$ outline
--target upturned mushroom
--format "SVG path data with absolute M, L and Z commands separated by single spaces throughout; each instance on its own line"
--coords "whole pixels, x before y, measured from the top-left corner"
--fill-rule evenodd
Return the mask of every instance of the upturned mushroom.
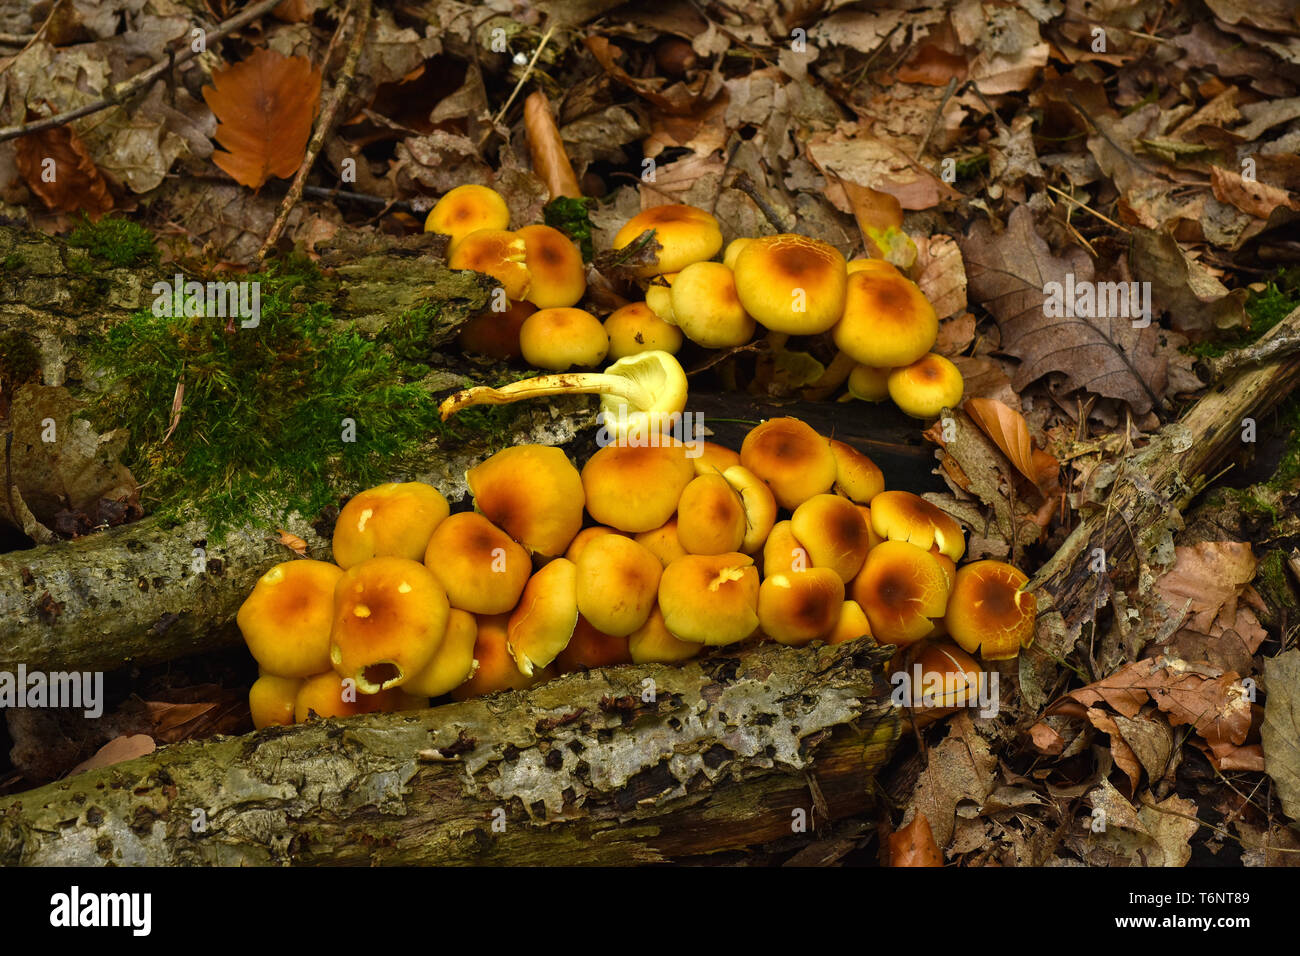
M 604 427 L 614 441 L 647 440 L 670 431 L 685 408 L 687 393 L 687 378 L 681 366 L 670 353 L 655 350 L 644 352 L 618 360 L 601 373 L 568 373 L 527 379 L 499 388 L 480 386 L 456 393 L 441 403 L 439 410 L 443 421 L 463 408 L 478 404 L 505 404 L 526 399 L 562 394 L 600 394 L 601 418 Z

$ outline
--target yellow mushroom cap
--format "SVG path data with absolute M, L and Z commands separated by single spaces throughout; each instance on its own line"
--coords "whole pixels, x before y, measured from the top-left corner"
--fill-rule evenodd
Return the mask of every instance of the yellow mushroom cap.
M 658 528 L 635 534 L 635 540 L 657 557 L 663 567 L 688 553 L 682 545 L 678 536 L 678 523 L 676 518 L 672 518 Z
M 485 186 L 469 184 L 453 188 L 438 201 L 430 212 L 425 222 L 424 231 L 451 235 L 453 243 L 475 231 L 486 229 L 499 230 L 508 229 L 510 218 L 509 210 L 504 198 L 494 190 Z
M 763 570 L 765 576 L 804 572 L 813 565 L 808 552 L 794 535 L 791 520 L 784 520 L 774 524 L 764 544 L 763 551 Z
M 964 534 L 956 520 L 925 499 L 906 491 L 895 490 L 882 492 L 873 498 L 871 504 L 871 519 L 874 530 L 880 537 L 894 541 L 905 541 L 926 550 L 936 546 L 938 551 L 956 561 L 960 560 L 965 550 Z
M 703 647 L 702 643 L 679 640 L 668 631 L 661 611 L 657 604 L 652 609 L 645 624 L 628 637 L 628 647 L 632 662 L 637 664 L 654 663 L 676 663 L 690 659 L 699 654 Z
M 520 345 L 520 332 L 526 319 L 538 309 L 531 302 L 512 302 L 504 312 L 486 311 L 469 318 L 458 332 L 457 343 L 464 352 L 480 354 L 503 361 L 523 357 Z
M 912 417 L 930 419 L 937 417 L 944 408 L 955 408 L 960 401 L 964 390 L 964 380 L 956 366 L 946 358 L 935 353 L 928 353 L 913 364 L 893 369 L 888 376 L 888 387 L 890 396 L 901 410 Z
M 856 505 L 845 498 L 831 494 L 821 494 L 808 499 L 795 510 L 791 519 L 791 532 L 806 550 L 814 568 L 825 568 L 831 570 L 844 582 L 849 582 L 857 575 L 870 549 L 869 533 L 865 522 Z
M 677 272 L 691 263 L 711 259 L 722 248 L 722 236 L 717 219 L 704 210 L 684 204 L 667 204 L 646 209 L 627 222 L 616 234 L 611 248 L 621 250 L 649 228 L 655 231 L 655 239 L 663 247 L 658 253 L 658 265 L 642 267 L 638 274 L 644 278 L 660 273 Z
M 738 237 L 728 243 L 724 252 L 723 263 L 730 269 L 734 270 L 736 260 L 743 249 L 754 240 L 748 237 Z
M 946 573 L 928 551 L 902 541 L 885 541 L 870 550 L 860 572 L 852 584 L 851 595 L 867 615 L 873 637 L 880 643 L 909 644 L 929 635 L 934 629 L 934 621 L 943 617 L 949 593 Z
M 577 569 L 574 563 L 564 558 L 554 558 L 529 579 L 517 606 L 510 616 L 507 629 L 507 641 L 511 655 L 520 671 L 529 676 L 551 664 L 571 639 L 577 621 Z
M 969 654 L 948 642 L 937 641 L 920 646 L 909 661 L 908 677 L 912 679 L 912 706 L 946 708 L 971 705 L 977 700 L 980 677 L 980 666 Z M 914 679 L 918 668 L 921 676 L 919 682 Z
M 888 379 L 892 369 L 856 364 L 850 373 L 847 383 L 848 393 L 856 399 L 873 402 L 880 402 L 889 398 Z
M 704 261 L 691 264 L 682 269 L 671 286 L 670 294 L 673 322 L 691 341 L 708 348 L 721 348 L 741 345 L 750 341 L 755 331 L 755 323 L 740 304 L 732 271 L 722 263 Z
M 866 455 L 845 443 L 832 439 L 829 443 L 836 460 L 837 473 L 834 487 L 835 491 L 857 504 L 869 504 L 872 499 L 884 489 L 884 478 L 881 469 Z
M 900 274 L 892 276 L 880 269 L 854 272 L 848 279 L 842 317 L 834 327 L 832 336 L 839 349 L 861 365 L 891 368 L 911 364 L 929 351 L 937 340 L 938 318 L 931 304 L 916 285 Z
M 712 442 L 704 441 L 699 448 L 700 453 L 692 460 L 696 475 L 717 473 L 722 474 L 729 468 L 740 465 L 740 456 L 738 452 L 724 446 Z
M 481 229 L 465 236 L 451 247 L 448 264 L 451 269 L 470 270 L 485 274 L 497 280 L 506 297 L 512 301 L 526 298 L 530 284 L 530 275 L 526 266 L 526 244 L 516 233 L 497 229 Z
M 562 674 L 602 667 L 631 663 L 628 637 L 608 634 L 599 630 L 580 614 L 571 640 L 555 660 L 555 668 Z
M 688 555 L 675 561 L 663 570 L 658 593 L 659 603 L 667 630 L 680 640 L 716 645 L 730 644 L 748 638 L 758 627 L 757 607 L 759 579 L 751 557 L 738 553 L 728 553 L 717 555 Z
M 748 554 L 753 554 L 763 547 L 776 522 L 777 514 L 777 504 L 771 489 L 749 469 L 737 464 L 726 469 L 723 473 L 724 478 L 740 497 L 745 523 L 745 529 L 739 550 Z
M 777 642 L 793 646 L 802 646 L 814 640 L 826 638 L 834 628 L 839 618 L 844 600 L 844 582 L 833 570 L 822 568 L 813 568 L 801 573 L 771 575 L 764 579 L 759 589 L 758 616 L 763 633 Z
M 252 685 L 249 692 L 249 704 L 254 728 L 260 729 L 270 726 L 286 726 L 294 724 L 295 704 L 298 692 L 303 683 L 303 678 L 289 678 L 267 673 L 262 675 Z
M 653 277 L 645 290 L 645 303 L 655 316 L 666 324 L 675 326 L 676 320 L 672 305 L 671 288 L 678 274 L 674 272 Z
M 515 607 L 532 571 L 531 561 L 525 549 L 481 514 L 474 512 L 462 512 L 449 517 L 435 530 L 424 556 L 424 563 L 446 591 L 451 606 L 475 614 L 492 614 L 508 612 Z
M 294 703 L 294 720 L 298 723 L 305 723 L 313 713 L 319 718 L 340 718 L 391 710 L 399 698 L 397 689 L 372 694 L 360 693 L 354 682 L 345 680 L 332 670 L 303 680 Z
M 694 477 L 683 491 L 678 503 L 677 536 L 686 552 L 694 554 L 720 554 L 739 550 L 746 530 L 746 519 L 740 496 L 722 475 L 713 474 Z
M 837 469 L 836 460 L 827 440 L 804 422 L 795 418 L 786 417 L 770 419 L 753 428 L 744 439 L 741 449 L 741 464 L 767 483 L 781 507 L 792 510 L 812 496 L 828 491 L 835 480 Z
M 561 372 L 575 366 L 587 368 L 598 365 L 605 359 L 609 346 L 609 339 L 604 327 L 594 315 L 581 309 L 571 308 L 543 308 L 527 318 L 520 329 L 520 348 L 526 362 L 535 367 Z
M 427 665 L 437 652 L 445 632 L 450 607 L 443 587 L 424 565 L 406 558 L 380 557 L 361 562 L 343 573 L 336 586 L 333 624 L 330 637 L 330 661 L 338 675 L 354 679 L 358 690 L 371 694 L 400 685 Z
M 600 536 L 611 534 L 626 536 L 626 533 L 603 525 L 595 525 L 583 529 L 576 535 L 563 556 L 576 564 L 587 545 Z
M 466 480 L 478 511 L 531 552 L 545 557 L 563 554 L 582 526 L 584 501 L 583 480 L 561 449 L 540 445 L 520 445 L 504 449 L 467 471 Z
M 903 275 L 892 263 L 886 260 L 870 258 L 851 259 L 846 265 L 846 272 L 851 275 L 857 272 L 874 272 L 878 274 L 893 275 Z
M 236 621 L 250 652 L 266 672 L 288 678 L 306 678 L 329 668 L 330 629 L 332 624 L 335 587 L 343 573 L 336 565 L 314 560 L 296 560 L 275 565 L 261 576 L 237 613 Z
M 855 600 L 844 600 L 837 622 L 831 633 L 827 638 L 827 644 L 838 644 L 864 636 L 872 636 L 871 628 L 865 613 Z
M 470 678 L 450 691 L 453 700 L 461 701 L 501 691 L 526 689 L 550 677 L 549 671 L 539 669 L 531 676 L 522 674 L 509 652 L 507 631 L 509 615 L 476 615 L 477 633 L 473 651 L 474 671 Z
M 448 516 L 450 509 L 445 497 L 434 487 L 420 482 L 383 484 L 358 493 L 345 504 L 336 520 L 332 543 L 334 561 L 344 570 L 368 558 L 389 556 L 421 560 L 428 542 L 436 527 Z
M 680 350 L 683 340 L 682 332 L 656 315 L 645 302 L 629 304 L 618 309 L 606 318 L 604 325 L 609 341 L 608 357 L 614 360 L 647 351 L 658 350 L 674 354 Z
M 643 625 L 655 601 L 663 566 L 652 552 L 632 539 L 614 533 L 595 539 L 584 549 L 576 565 L 577 611 L 602 633 L 624 638 Z
M 966 652 L 978 654 L 987 661 L 1015 658 L 1022 647 L 1028 647 L 1035 637 L 1036 598 L 1033 593 L 1023 590 L 1028 580 L 1024 573 L 1010 564 L 991 560 L 975 561 L 958 569 L 944 621 L 950 635 Z
M 844 258 L 834 247 L 822 241 L 792 234 L 782 234 L 754 239 L 743 247 L 735 260 L 735 284 L 741 305 L 748 314 L 770 331 L 795 335 L 816 334 L 827 331 L 839 320 L 845 305 L 846 275 Z
M 564 233 L 550 226 L 535 224 L 518 229 L 515 234 L 524 241 L 526 249 L 525 263 L 531 278 L 526 299 L 542 309 L 574 306 L 586 292 L 586 271 L 580 250 Z
M 654 445 L 607 445 L 597 450 L 582 469 L 581 478 L 586 497 L 587 510 L 595 520 L 620 530 L 636 533 L 653 529 L 665 524 L 675 511 L 682 492 L 694 476 L 694 468 L 682 444 L 669 443 Z
M 476 668 L 474 653 L 477 636 L 477 618 L 470 612 L 453 607 L 450 611 L 443 640 L 433 659 L 419 672 L 405 682 L 400 689 L 406 693 L 428 697 L 438 697 L 448 693 L 471 678 Z

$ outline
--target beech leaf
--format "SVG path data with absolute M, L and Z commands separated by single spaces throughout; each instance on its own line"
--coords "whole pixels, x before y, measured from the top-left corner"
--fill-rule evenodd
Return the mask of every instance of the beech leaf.
M 113 208 L 114 202 L 106 181 L 93 161 L 86 146 L 71 126 L 66 124 L 21 136 L 15 142 L 15 163 L 29 189 L 52 211 L 67 213 L 84 211 L 95 220 Z

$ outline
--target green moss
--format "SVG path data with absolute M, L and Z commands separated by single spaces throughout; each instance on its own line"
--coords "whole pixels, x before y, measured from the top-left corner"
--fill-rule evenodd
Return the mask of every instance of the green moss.
M 12 271 L 21 270 L 25 265 L 25 259 L 20 253 L 10 253 L 3 261 L 0 265 L 5 271 Z
M 291 260 L 246 279 L 261 282 L 261 316 L 257 328 L 227 330 L 227 320 L 216 317 L 158 317 L 144 310 L 122 321 L 90 345 L 91 363 L 109 373 L 111 384 L 92 409 L 100 427 L 127 426 L 131 429 L 132 469 L 145 486 L 151 510 L 165 514 L 189 500 L 218 528 L 261 513 L 282 514 L 295 509 L 310 516 L 337 499 L 339 490 L 390 480 L 396 467 L 434 436 L 452 442 L 483 434 L 505 434 L 521 412 L 508 407 L 468 411 L 445 424 L 439 420 L 436 400 L 417 382 L 429 373 L 422 336 L 437 314 L 426 309 L 396 320 L 381 342 L 349 329 L 339 329 L 321 299 L 322 278 L 303 260 Z M 185 385 L 181 416 L 169 438 L 173 401 L 178 383 Z
M 1273 476 L 1268 483 L 1269 487 L 1282 491 L 1295 491 L 1300 484 L 1300 397 L 1292 396 L 1279 408 L 1279 416 L 1284 428 L 1289 429 L 1286 446 Z
M 117 267 L 126 267 L 157 262 L 158 252 L 152 234 L 143 226 L 126 219 L 108 217 L 93 223 L 83 216 L 83 222 L 68 237 L 68 244 L 76 248 L 84 248 L 93 256 Z
M 592 226 L 590 215 L 593 199 L 558 197 L 544 207 L 543 214 L 545 224 L 559 230 L 569 237 L 581 250 L 584 262 L 591 262 L 594 254 Z
M 1249 328 L 1232 330 L 1218 337 L 1189 345 L 1186 351 L 1199 357 L 1218 357 L 1228 352 L 1251 344 L 1274 327 L 1300 304 L 1300 270 L 1281 272 L 1259 292 L 1252 291 L 1246 301 L 1246 311 L 1250 321 Z

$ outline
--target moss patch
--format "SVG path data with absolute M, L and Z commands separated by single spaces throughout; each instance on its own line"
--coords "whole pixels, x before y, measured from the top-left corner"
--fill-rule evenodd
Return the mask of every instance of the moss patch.
M 1300 304 L 1300 269 L 1281 272 L 1260 291 L 1251 291 L 1246 303 L 1246 312 L 1250 319 L 1250 327 L 1246 329 L 1235 329 L 1215 338 L 1192 344 L 1186 347 L 1186 351 L 1199 357 L 1218 357 L 1228 352 L 1251 344 L 1275 326 Z
M 130 220 L 109 217 L 93 223 L 83 216 L 83 222 L 69 236 L 67 242 L 72 247 L 86 249 L 93 257 L 103 260 L 116 267 L 127 267 L 157 262 L 159 257 L 157 248 L 152 235 L 146 228 Z

